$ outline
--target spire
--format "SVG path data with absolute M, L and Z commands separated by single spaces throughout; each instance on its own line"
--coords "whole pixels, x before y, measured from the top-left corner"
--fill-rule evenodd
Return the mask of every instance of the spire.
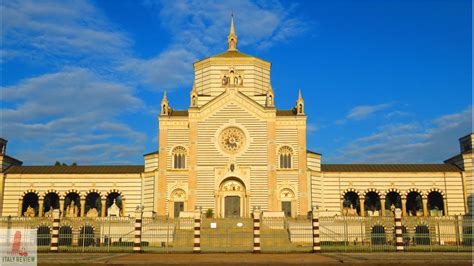
M 228 37 L 228 49 L 229 51 L 233 51 L 237 50 L 236 45 L 237 45 L 237 41 L 238 39 L 236 33 L 235 35 L 234 22 L 234 17 L 232 13 L 230 29 Z
M 301 91 L 300 89 L 298 93 L 298 98 L 296 102 L 296 113 L 299 115 L 304 115 L 304 102 Z
M 231 23 L 229 35 L 235 35 L 234 24 L 234 18 L 232 13 L 231 18 Z
M 164 93 L 163 98 L 161 102 L 161 110 L 160 114 L 163 115 L 168 115 L 170 112 L 169 104 L 166 93 L 166 90 L 164 90 Z

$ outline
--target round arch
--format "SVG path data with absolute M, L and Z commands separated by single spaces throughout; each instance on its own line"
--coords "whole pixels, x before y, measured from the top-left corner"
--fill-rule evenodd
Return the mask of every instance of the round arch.
M 187 202 L 187 194 L 184 188 L 179 187 L 175 187 L 170 194 L 169 201 L 169 216 L 171 217 L 178 218 L 180 213 L 181 212 L 187 209 L 188 209 Z
M 445 196 L 442 190 L 437 188 L 432 188 L 427 191 L 426 195 L 427 205 L 429 216 L 441 216 L 446 215 L 446 207 Z
M 342 195 L 341 193 L 341 206 L 342 214 L 348 216 L 356 216 L 361 214 L 360 211 L 360 204 L 361 194 L 356 189 L 350 188 L 345 190 L 344 191 Z
M 33 189 L 29 189 L 21 193 L 19 200 L 19 216 L 32 217 L 38 216 L 40 212 L 40 204 L 41 197 L 39 193 L 35 190 Z
M 279 194 L 278 197 L 281 207 L 281 209 L 287 217 L 295 217 L 296 215 L 297 203 L 296 199 L 296 195 L 293 188 L 286 186 L 279 190 Z
M 249 211 L 247 188 L 244 182 L 240 178 L 232 176 L 224 179 L 220 182 L 217 194 L 216 200 L 217 200 L 216 204 L 218 212 L 218 217 L 249 217 L 248 209 Z

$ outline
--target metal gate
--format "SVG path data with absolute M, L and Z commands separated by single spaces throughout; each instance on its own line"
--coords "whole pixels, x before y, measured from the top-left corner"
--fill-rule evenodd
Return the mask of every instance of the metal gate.
M 203 218 L 201 225 L 201 252 L 252 252 L 253 248 L 253 220 L 250 218 L 236 218 L 214 219 L 209 219 Z

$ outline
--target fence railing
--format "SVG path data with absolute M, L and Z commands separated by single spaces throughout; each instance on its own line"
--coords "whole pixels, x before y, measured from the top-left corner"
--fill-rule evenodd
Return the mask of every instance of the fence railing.
M 336 216 L 336 217 L 319 217 L 319 240 L 322 252 L 388 252 L 396 250 L 395 224 L 393 217 L 364 217 Z M 135 217 L 106 217 L 104 218 L 61 218 L 60 223 L 58 244 L 60 252 L 133 252 L 135 234 Z M 451 217 L 403 217 L 401 221 L 403 251 L 442 251 L 467 252 L 472 251 L 474 241 L 472 217 L 464 216 Z M 238 218 L 212 219 L 202 218 L 200 228 L 200 242 L 201 252 L 253 252 L 255 229 L 252 218 Z M 312 224 L 311 220 L 279 217 L 263 217 L 260 222 L 259 237 L 261 252 L 311 252 L 314 242 Z M 192 252 L 195 240 L 194 218 L 159 219 L 155 218 L 142 218 L 140 249 L 144 252 Z M 38 252 L 45 252 L 50 250 L 52 231 L 52 218 L 36 217 L 0 217 L 0 228 L 25 229 L 37 229 Z

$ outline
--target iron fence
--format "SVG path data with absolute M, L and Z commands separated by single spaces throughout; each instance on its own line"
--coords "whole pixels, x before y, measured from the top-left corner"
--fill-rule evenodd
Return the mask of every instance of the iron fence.
M 155 219 L 151 218 L 142 218 L 142 234 L 141 245 L 144 252 L 168 253 L 173 252 L 192 252 L 193 248 L 194 219 L 192 218 L 166 219 L 168 218 Z
M 387 252 L 396 250 L 394 217 L 359 217 L 337 216 L 336 217 L 319 217 L 320 231 L 319 237 L 322 252 Z M 62 218 L 60 222 L 59 237 L 59 252 L 132 252 L 135 233 L 134 226 L 135 219 L 130 217 L 107 217 L 105 218 Z M 416 252 L 445 251 L 472 251 L 474 236 L 472 231 L 473 219 L 467 216 L 458 216 L 454 217 L 402 217 L 402 235 L 404 250 Z M 314 243 L 311 220 L 279 217 L 262 217 L 260 227 L 260 246 L 262 252 L 310 252 Z M 200 239 L 202 252 L 253 252 L 253 219 L 247 218 L 205 219 L 201 220 L 201 232 Z M 141 244 L 143 252 L 192 252 L 194 243 L 194 218 L 165 219 L 143 218 Z M 38 217 L 0 217 L 0 228 L 37 229 L 38 252 L 50 251 L 52 224 L 52 218 Z
M 202 252 L 252 252 L 254 244 L 253 243 L 253 220 L 249 218 L 229 218 L 219 219 L 203 218 L 201 224 L 201 234 L 200 239 Z

